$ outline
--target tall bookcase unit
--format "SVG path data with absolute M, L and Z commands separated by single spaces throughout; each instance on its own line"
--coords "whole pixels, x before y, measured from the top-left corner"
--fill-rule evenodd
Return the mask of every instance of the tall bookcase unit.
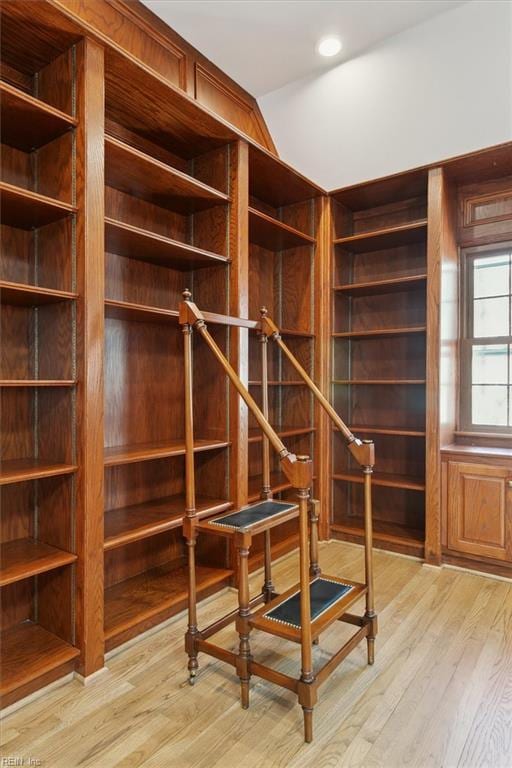
M 80 494 L 81 389 L 77 386 L 82 351 L 78 341 L 83 283 L 81 276 L 81 222 L 83 143 L 79 125 L 84 118 L 83 44 L 74 45 L 71 35 L 55 35 L 50 39 L 27 19 L 2 19 L 1 120 L 1 173 L 0 350 L 1 444 L 0 487 L 1 696 L 3 706 L 75 668 L 82 645 L 82 609 L 77 589 L 81 581 L 82 558 L 80 527 L 84 515 Z
M 374 536 L 377 544 L 413 554 L 423 555 L 425 534 L 426 387 L 427 381 L 426 359 L 427 215 L 428 170 L 408 174 L 339 191 L 332 196 L 333 249 L 332 364 L 332 402 L 339 412 L 348 416 L 351 429 L 358 435 L 375 440 L 376 464 L 374 476 Z M 331 529 L 335 536 L 360 542 L 363 529 L 363 501 L 361 479 L 343 446 L 341 436 L 334 432 L 332 456 L 332 510 Z
M 249 245 L 249 317 L 258 319 L 262 307 L 266 307 L 270 315 L 279 327 L 285 342 L 311 376 L 315 377 L 315 264 L 319 217 L 318 197 L 321 191 L 288 167 L 260 150 L 249 147 L 249 219 L 248 223 Z M 315 437 L 316 425 L 313 397 L 275 344 L 270 340 L 268 347 L 269 419 L 290 450 L 297 454 L 315 455 Z M 254 419 L 249 417 L 249 469 L 248 500 L 253 501 L 260 497 L 262 481 L 261 448 L 261 432 Z M 249 338 L 249 389 L 261 407 L 261 342 L 255 332 Z M 296 546 L 298 533 L 295 520 L 272 531 L 273 555 L 279 555 Z M 271 484 L 275 498 L 289 498 L 290 485 L 280 471 L 278 456 L 272 455 Z M 263 537 L 251 549 L 253 566 L 261 565 Z
M 190 288 L 196 301 L 208 311 L 228 314 L 229 295 L 231 175 L 231 145 L 207 136 L 169 111 L 160 114 L 155 125 L 150 87 L 131 90 L 129 99 L 120 86 L 116 59 L 106 61 L 105 205 L 105 637 L 107 650 L 185 607 L 186 601 L 186 556 L 180 525 L 185 514 L 183 344 L 177 309 L 183 289 Z M 200 515 L 229 509 L 229 401 L 226 381 L 215 368 L 215 360 L 199 341 L 194 350 L 197 502 Z M 232 572 L 223 539 L 219 537 L 218 546 L 199 552 L 199 591 L 202 596 L 228 582 Z M 223 351 L 228 348 L 225 328 L 211 329 Z M 134 67 L 132 83 L 141 74 Z

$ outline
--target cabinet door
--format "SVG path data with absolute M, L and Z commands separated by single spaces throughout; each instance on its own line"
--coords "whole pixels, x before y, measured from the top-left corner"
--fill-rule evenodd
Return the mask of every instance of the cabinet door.
M 469 554 L 501 560 L 512 560 L 512 527 L 511 484 L 512 472 L 504 467 L 465 463 L 450 462 L 448 470 L 448 545 L 450 549 Z

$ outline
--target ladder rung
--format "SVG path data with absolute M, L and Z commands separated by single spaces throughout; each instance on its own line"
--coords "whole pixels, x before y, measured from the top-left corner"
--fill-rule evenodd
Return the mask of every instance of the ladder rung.
M 248 532 L 254 534 L 271 528 L 298 516 L 298 505 L 294 503 L 271 500 L 264 500 L 253 504 L 249 505 L 235 512 L 220 515 L 201 521 L 198 525 L 199 529 L 226 535 L 231 535 L 237 532 Z
M 366 593 L 366 585 L 332 576 L 323 575 L 315 578 L 310 583 L 311 623 L 313 637 L 316 637 L 342 615 L 352 603 Z M 250 623 L 253 628 L 262 630 L 296 642 L 300 642 L 300 585 L 295 586 L 263 607 L 251 618 Z

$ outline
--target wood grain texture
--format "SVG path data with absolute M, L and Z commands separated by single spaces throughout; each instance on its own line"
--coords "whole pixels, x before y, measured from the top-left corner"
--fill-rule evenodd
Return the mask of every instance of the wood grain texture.
M 449 462 L 448 468 L 447 527 L 447 546 L 454 551 L 499 560 L 512 561 L 512 531 L 510 509 L 510 488 L 509 483 L 512 471 L 508 468 L 486 464 Z
M 1 633 L 2 649 L 2 684 L 0 689 L 2 697 L 11 693 L 16 689 L 28 683 L 33 679 L 41 676 L 77 656 L 80 651 L 34 623 L 26 621 Z
M 76 560 L 76 555 L 56 548 L 39 541 L 26 538 L 6 542 L 0 545 L 0 586 L 4 586 L 13 582 L 39 574 L 71 563 Z
M 104 318 L 104 258 L 103 254 L 104 178 L 104 57 L 102 48 L 88 40 L 83 40 L 77 48 L 77 114 L 79 121 L 77 132 L 77 286 L 80 297 L 77 320 L 78 340 L 78 371 L 81 384 L 78 393 L 78 459 L 79 469 L 77 479 L 77 550 L 78 554 L 76 628 L 78 644 L 81 652 L 79 665 L 80 673 L 85 677 L 103 667 L 104 642 L 103 633 L 103 522 L 104 499 L 103 454 L 104 377 L 103 372 Z
M 57 220 L 70 215 L 75 209 L 73 205 L 59 201 L 37 193 L 19 188 L 5 182 L 0 182 L 0 195 L 2 222 L 7 225 L 23 229 L 30 229 L 44 226 Z
M 313 762 L 355 768 L 386 768 L 408 762 L 417 766 L 460 766 L 509 768 L 510 747 L 508 689 L 511 671 L 511 585 L 447 569 L 440 571 L 422 568 L 419 563 L 378 550 L 375 554 L 376 576 L 376 603 L 381 618 L 376 665 L 368 669 L 363 649 L 352 654 L 322 691 L 322 700 L 318 706 L 314 744 L 305 749 L 299 729 L 300 711 L 289 692 L 276 697 L 276 687 L 265 681 L 254 687 L 249 713 L 240 710 L 236 680 L 220 661 L 204 660 L 194 689 L 185 685 L 186 665 L 181 644 L 186 620 L 182 615 L 175 622 L 109 659 L 109 675 L 84 688 L 72 681 L 11 715 L 4 723 L 4 752 L 8 754 L 31 753 L 57 768 L 71 768 L 92 761 L 109 768 L 117 764 L 158 768 L 165 764 L 239 768 L 241 752 L 247 764 L 306 768 Z M 321 545 L 321 563 L 327 571 L 356 580 L 362 579 L 362 555 L 359 549 L 337 542 Z M 294 674 L 299 662 L 296 647 L 277 638 L 258 638 L 255 632 L 252 651 L 280 663 L 283 673 Z M 227 592 L 199 608 L 202 623 L 207 624 L 233 607 L 233 596 Z M 284 590 L 296 581 L 297 556 L 290 556 L 275 566 L 275 581 Z M 314 661 L 320 665 L 343 629 L 337 625 L 314 652 Z M 234 638 L 229 627 L 220 637 L 227 648 Z M 251 591 L 260 589 L 260 573 L 251 578 Z

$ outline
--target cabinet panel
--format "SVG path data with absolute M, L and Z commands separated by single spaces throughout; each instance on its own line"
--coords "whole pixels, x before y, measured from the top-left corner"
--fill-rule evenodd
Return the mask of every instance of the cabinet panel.
M 506 468 L 488 465 L 450 462 L 448 469 L 448 545 L 450 549 L 474 555 L 502 560 L 512 560 L 512 534 L 509 480 L 512 476 L 512 472 Z

